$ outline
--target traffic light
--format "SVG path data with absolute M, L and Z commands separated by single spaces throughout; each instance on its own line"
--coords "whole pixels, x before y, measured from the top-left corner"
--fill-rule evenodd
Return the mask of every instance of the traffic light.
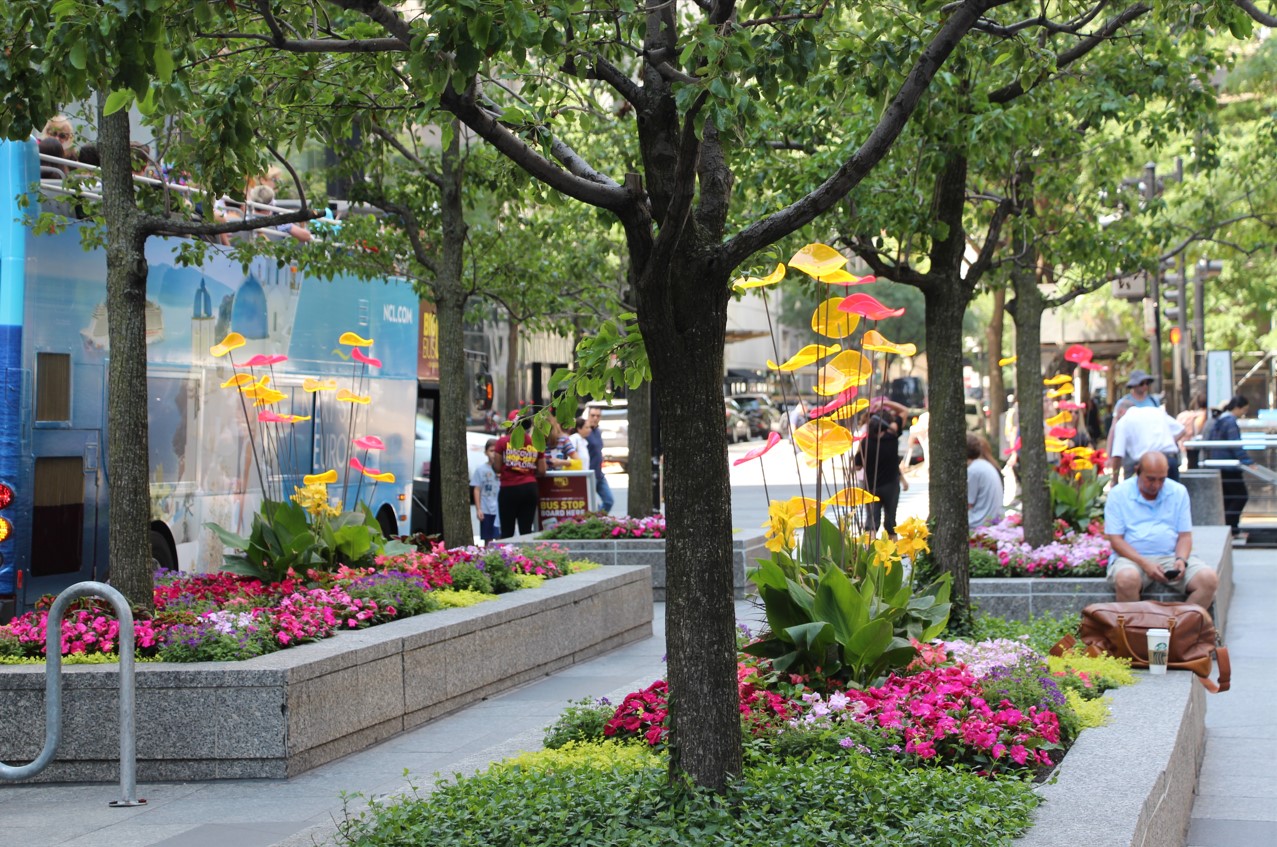
M 488 411 L 493 407 L 494 389 L 492 376 L 486 372 L 480 372 L 475 376 L 474 395 L 474 403 L 476 408 L 481 411 Z
M 1178 322 L 1181 309 L 1183 305 L 1180 300 L 1181 290 L 1181 279 L 1179 274 L 1168 273 L 1163 276 L 1161 291 L 1161 299 L 1163 306 L 1163 314 L 1168 321 Z

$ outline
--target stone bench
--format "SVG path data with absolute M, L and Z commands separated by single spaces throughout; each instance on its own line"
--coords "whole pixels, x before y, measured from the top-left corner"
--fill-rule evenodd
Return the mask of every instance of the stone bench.
M 1088 604 L 1115 601 L 1113 591 L 1104 577 L 1085 578 L 975 578 L 970 580 L 972 599 L 980 611 L 1010 619 L 1024 620 L 1031 616 L 1047 614 L 1055 616 L 1076 615 Z M 1215 623 L 1222 637 L 1233 590 L 1233 564 L 1231 540 L 1227 526 L 1193 526 L 1193 552 L 1206 563 L 1214 567 L 1219 577 L 1219 586 L 1215 603 Z M 1164 586 L 1156 585 L 1143 595 L 1145 599 L 1173 602 L 1183 601 L 1184 596 Z
M 574 559 L 593 561 L 606 566 L 629 565 L 644 565 L 651 569 L 653 599 L 657 602 L 665 602 L 666 572 L 665 539 L 541 539 L 532 534 L 514 536 L 501 542 L 529 548 L 544 544 L 553 544 L 567 550 Z M 747 571 L 756 567 L 757 560 L 770 555 L 765 546 L 765 534 L 760 531 L 738 531 L 733 537 L 733 598 L 739 600 L 756 593 L 756 586 L 746 578 Z
M 367 747 L 464 706 L 652 634 L 653 609 L 648 568 L 622 566 L 574 574 L 472 606 L 414 616 L 240 662 L 138 664 L 136 676 L 137 777 L 141 781 L 286 778 Z M 62 743 L 54 761 L 35 781 L 114 781 L 118 779 L 118 669 L 113 665 L 64 666 Z M 0 737 L 0 760 L 14 765 L 35 759 L 44 743 L 44 665 L 0 666 L 0 722 L 10 730 Z

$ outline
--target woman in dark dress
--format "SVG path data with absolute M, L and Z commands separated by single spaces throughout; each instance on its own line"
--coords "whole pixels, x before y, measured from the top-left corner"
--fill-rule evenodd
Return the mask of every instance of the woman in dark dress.
M 865 479 L 865 488 L 878 497 L 879 501 L 868 506 L 867 531 L 872 535 L 876 534 L 880 524 L 889 537 L 895 538 L 896 516 L 901 490 L 898 437 L 888 422 L 878 415 L 870 416 L 866 429 L 866 436 L 860 445 L 856 460 L 857 466 L 863 468 Z

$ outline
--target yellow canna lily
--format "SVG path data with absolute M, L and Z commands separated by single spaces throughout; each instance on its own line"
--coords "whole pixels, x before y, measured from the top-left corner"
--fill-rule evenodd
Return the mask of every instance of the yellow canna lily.
M 1049 378 L 1043 380 L 1043 384 L 1049 386 L 1054 386 L 1059 385 L 1073 381 L 1071 375 L 1063 374 L 1057 374 Z
M 1089 458 L 1078 458 L 1072 463 L 1072 467 L 1077 470 L 1092 469 L 1096 466 L 1094 464 Z
M 238 373 L 225 382 L 221 384 L 221 388 L 241 387 L 254 382 L 253 378 L 250 374 L 244 373 Z
M 1003 367 L 1007 366 L 1016 362 L 1018 357 L 1016 356 L 1010 356 L 999 359 L 998 363 L 999 367 Z
M 810 344 L 805 346 L 783 363 L 778 365 L 768 358 L 767 364 L 770 369 L 786 372 L 795 370 L 838 352 L 842 347 L 837 344 L 832 345 Z
M 1060 397 L 1069 396 L 1074 393 L 1074 386 L 1072 382 L 1061 385 L 1059 388 L 1053 389 L 1047 392 L 1047 397 L 1051 399 L 1056 399 Z
M 855 350 L 846 350 L 836 356 L 819 369 L 817 376 L 817 381 L 814 389 L 815 393 L 825 396 L 836 395 L 850 387 L 861 385 L 868 381 L 872 373 L 872 365 L 869 360 Z
M 838 269 L 826 274 L 822 274 L 817 277 L 819 281 L 829 284 L 844 284 L 852 282 L 858 279 L 857 275 L 852 274 L 844 269 Z
M 1067 411 L 1063 411 L 1043 421 L 1046 426 L 1060 426 L 1073 420 L 1073 414 Z
M 230 332 L 220 343 L 210 348 L 210 354 L 214 357 L 221 357 L 232 351 L 246 345 L 246 340 L 244 336 L 237 332 Z
M 1060 453 L 1067 449 L 1069 445 L 1067 441 L 1049 436 L 1045 438 L 1046 444 L 1046 451 L 1050 453 Z
M 358 395 L 351 391 L 343 388 L 338 391 L 336 398 L 338 402 L 346 402 L 364 405 L 369 404 L 371 399 L 370 395 Z
M 851 418 L 868 407 L 870 401 L 865 398 L 858 398 L 833 411 L 829 416 L 834 420 L 845 420 Z
M 914 356 L 917 351 L 916 345 L 911 343 L 899 344 L 889 341 L 879 332 L 875 329 L 870 329 L 863 335 L 862 346 L 865 349 L 880 352 L 897 354 L 903 356 Z
M 303 382 L 303 390 L 310 393 L 321 391 L 329 391 L 336 390 L 337 384 L 336 379 L 325 379 L 305 378 Z
M 344 332 L 339 339 L 339 343 L 350 346 L 363 347 L 369 346 L 373 343 L 373 339 L 365 339 L 353 332 Z
M 877 502 L 880 498 L 868 491 L 857 487 L 843 488 L 821 503 L 822 508 L 836 507 L 853 508 Z
M 823 302 L 814 310 L 811 321 L 812 330 L 819 334 L 833 338 L 845 338 L 857 328 L 861 316 L 851 313 L 839 311 L 838 306 L 846 298 L 834 297 Z
M 770 274 L 765 277 L 759 278 L 747 277 L 743 276 L 734 281 L 732 285 L 734 289 L 742 290 L 759 287 L 773 285 L 783 280 L 786 274 L 785 265 L 778 263 L 775 269 Z
M 768 529 L 765 546 L 774 552 L 793 546 L 795 530 L 800 527 L 808 526 L 816 522 L 819 516 L 816 501 L 810 498 L 796 497 L 784 501 L 774 500 L 769 502 L 768 522 L 762 525 Z
M 925 541 L 929 536 L 929 530 L 925 521 L 916 517 L 906 520 L 897 525 L 897 533 L 898 537 Z
M 847 258 L 827 245 L 819 243 L 811 243 L 800 249 L 790 260 L 789 266 L 817 279 L 831 275 L 835 271 L 842 268 L 847 262 Z
M 338 479 L 338 472 L 334 469 L 330 469 L 320 474 L 305 475 L 303 479 L 304 485 L 321 484 L 328 484 L 335 483 Z
M 387 471 L 374 473 L 367 469 L 363 469 L 363 475 L 375 481 L 391 483 L 395 482 L 395 476 L 393 472 Z
M 884 533 L 881 537 L 873 542 L 873 566 L 882 567 L 889 572 L 897 554 L 896 543 Z
M 1068 449 L 1065 452 L 1079 458 L 1089 459 L 1094 453 L 1094 449 L 1088 446 L 1080 445 Z
M 817 462 L 821 462 L 842 455 L 852 449 L 854 442 L 852 434 L 848 429 L 826 418 L 821 418 L 806 423 L 794 430 L 793 439 L 796 446 L 805 454 Z

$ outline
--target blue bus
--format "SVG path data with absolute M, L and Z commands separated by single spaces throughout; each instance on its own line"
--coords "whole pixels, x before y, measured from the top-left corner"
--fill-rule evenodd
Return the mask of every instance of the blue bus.
M 255 258 L 247 267 L 216 246 L 199 267 L 183 267 L 175 260 L 183 240 L 153 236 L 146 244 L 149 272 L 146 307 L 152 556 L 162 565 L 200 573 L 218 569 L 223 553 L 206 521 L 246 534 L 263 497 L 289 496 L 303 475 L 336 469 L 344 480 L 351 457 L 396 479 L 374 484 L 350 471 L 347 508 L 358 492 L 388 535 L 407 533 L 411 508 L 418 359 L 419 300 L 407 281 L 366 282 L 351 277 L 317 280 L 268 258 Z M 0 142 L 0 571 L 0 602 L 19 613 L 41 596 L 83 579 L 105 579 L 109 572 L 107 525 L 112 474 L 106 451 L 108 351 L 104 249 L 83 249 L 79 222 L 55 234 L 35 234 L 29 224 L 41 207 L 55 208 L 61 181 L 43 179 L 34 142 Z M 232 383 L 245 372 L 286 395 L 270 408 L 301 419 L 284 427 L 262 424 Z M 359 355 L 379 361 L 379 367 L 354 361 L 355 350 L 338 342 L 345 332 L 373 341 Z M 212 348 L 233 332 L 244 341 L 230 356 L 213 356 Z M 259 475 L 253 451 L 273 445 L 277 461 Z M 385 449 L 371 453 L 350 444 L 366 434 L 381 438 Z M 285 360 L 251 370 L 243 367 L 253 356 Z M 368 403 L 338 402 L 342 389 Z

